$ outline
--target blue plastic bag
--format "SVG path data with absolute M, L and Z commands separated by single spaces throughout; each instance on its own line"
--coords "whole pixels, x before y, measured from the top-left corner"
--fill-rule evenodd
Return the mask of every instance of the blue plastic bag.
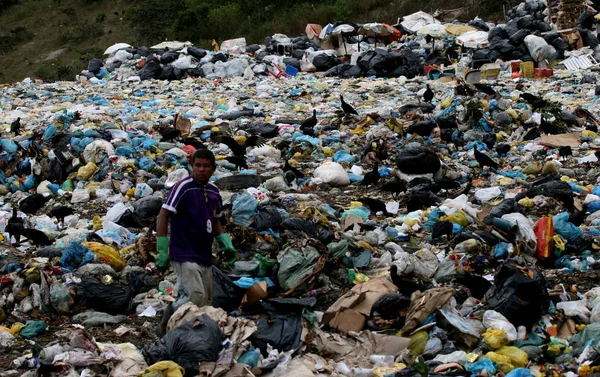
M 237 225 L 243 225 L 248 226 L 252 223 L 252 219 L 257 215 L 257 210 L 258 202 L 256 198 L 252 195 L 246 193 L 237 196 L 233 202 L 232 211 L 232 215 L 234 219 L 234 223 Z
M 488 375 L 495 375 L 496 371 L 496 368 L 494 364 L 490 359 L 484 358 L 480 358 L 477 362 L 473 363 L 467 363 L 466 368 L 467 371 L 473 373 L 477 375 L 482 371 L 486 370 Z
M 508 252 L 510 245 L 509 243 L 501 242 L 498 243 L 498 244 L 494 246 L 493 251 L 495 260 L 496 259 L 506 259 L 508 256 L 509 252 Z
M 334 154 L 333 159 L 334 162 L 339 162 L 354 163 L 356 160 L 356 158 L 345 150 L 339 150 Z
M 136 153 L 135 149 L 129 146 L 120 146 L 116 148 L 115 153 L 118 156 L 130 157 L 131 158 L 135 157 Z
M 568 242 L 574 242 L 582 233 L 581 229 L 568 221 L 570 214 L 567 212 L 563 212 L 554 216 L 553 218 L 554 232 L 562 236 Z
M 62 266 L 70 270 L 74 270 L 83 265 L 90 263 L 94 260 L 94 255 L 92 251 L 86 247 L 74 241 L 64 249 L 61 259 Z
M 533 377 L 533 376 L 529 370 L 524 368 L 516 368 L 509 372 L 505 377 Z

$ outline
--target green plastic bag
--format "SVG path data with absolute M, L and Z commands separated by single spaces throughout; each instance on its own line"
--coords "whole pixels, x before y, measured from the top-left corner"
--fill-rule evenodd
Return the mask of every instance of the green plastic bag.
M 27 321 L 25 327 L 21 330 L 20 334 L 22 337 L 27 339 L 35 337 L 45 330 L 46 328 L 46 324 L 44 321 L 40 320 L 34 320 L 32 321 Z

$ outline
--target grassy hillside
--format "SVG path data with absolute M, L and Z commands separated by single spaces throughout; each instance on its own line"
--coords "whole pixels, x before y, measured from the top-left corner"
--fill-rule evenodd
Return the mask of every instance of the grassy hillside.
M 276 2 L 263 0 L 250 1 L 188 0 L 101 1 L 95 0 L 0 0 L 0 83 L 14 82 L 29 76 L 53 80 L 72 80 L 76 74 L 87 67 L 87 62 L 93 57 L 101 57 L 106 47 L 118 42 L 126 42 L 135 45 L 152 45 L 166 39 L 187 40 L 205 48 L 213 37 L 218 41 L 243 36 L 251 43 L 259 43 L 267 36 L 278 32 L 293 36 L 301 34 L 308 22 L 325 24 L 337 20 L 348 20 L 356 22 L 374 21 L 395 23 L 397 18 L 421 9 L 431 12 L 438 8 L 450 8 L 468 5 L 458 0 L 411 0 L 347 0 L 323 1 L 281 0 Z M 502 13 L 502 3 L 488 1 L 470 4 L 471 16 L 492 17 L 496 20 Z

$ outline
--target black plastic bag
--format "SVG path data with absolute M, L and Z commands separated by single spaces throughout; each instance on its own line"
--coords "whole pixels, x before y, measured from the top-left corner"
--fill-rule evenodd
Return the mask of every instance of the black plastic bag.
M 294 58 L 287 57 L 283 59 L 283 63 L 287 66 L 288 65 L 290 65 L 295 68 L 300 69 L 300 63 L 298 59 Z
M 574 208 L 573 192 L 571 186 L 566 182 L 559 180 L 553 180 L 537 185 L 535 185 L 527 190 L 525 194 L 528 198 L 532 198 L 538 195 L 543 195 L 547 197 L 554 198 L 562 202 L 565 208 L 570 212 L 572 212 Z
M 500 27 L 494 27 L 489 31 L 488 36 L 488 40 L 490 44 L 494 41 L 499 40 L 503 40 L 509 37 L 509 36 L 504 28 Z
M 513 325 L 518 326 L 523 325 L 529 327 L 540 319 L 541 316 L 548 310 L 549 302 L 549 298 L 546 288 L 546 283 L 543 273 L 536 267 L 522 267 L 511 261 L 507 261 L 496 275 L 494 279 L 494 284 L 486 294 L 484 310 L 494 310 L 505 316 Z
M 93 309 L 111 314 L 127 314 L 131 300 L 132 292 L 131 287 L 118 281 L 114 281 L 110 284 L 106 285 L 94 278 L 89 277 L 85 277 L 81 282 L 77 284 L 77 295 L 84 299 L 87 305 Z
M 45 247 L 45 248 L 38 249 L 36 253 L 36 256 L 41 257 L 45 257 L 51 259 L 58 257 L 60 258 L 62 255 L 64 249 L 62 248 Z
M 597 37 L 590 31 L 581 27 L 577 26 L 577 27 L 572 28 L 579 31 L 583 42 L 584 46 L 588 46 L 592 48 L 592 49 L 596 47 L 600 43 Z
M 91 60 L 90 60 L 88 64 L 88 68 L 87 70 L 95 74 L 99 73 L 101 68 L 102 68 L 103 64 L 102 60 L 95 58 Z
M 497 52 L 503 55 L 511 54 L 515 49 L 515 46 L 511 44 L 508 40 L 503 40 L 503 41 L 492 43 L 489 45 L 489 49 Z
M 469 27 L 470 26 L 472 26 L 482 31 L 488 31 L 490 30 L 488 25 L 481 19 L 475 19 L 468 22 Z
M 234 284 L 228 276 L 220 270 L 214 266 L 212 267 L 213 275 L 212 306 L 217 308 L 221 308 L 228 312 L 235 310 L 238 308 L 244 295 L 246 290 L 243 289 Z
M 160 56 L 160 62 L 163 64 L 168 64 L 177 60 L 179 56 L 179 52 L 173 51 L 167 51 Z
M 256 44 L 251 44 L 246 47 L 246 53 L 254 54 L 254 53 L 260 49 L 260 45 Z
M 388 294 L 380 298 L 375 304 L 372 309 L 373 313 L 380 316 L 384 319 L 393 319 L 399 316 L 399 312 L 406 310 L 410 306 L 411 298 L 399 293 L 391 293 L 393 294 Z
M 137 294 L 141 292 L 147 292 L 153 288 L 157 288 L 159 283 L 159 279 L 156 275 L 151 273 L 147 271 L 129 271 L 126 276 L 129 283 L 133 290 L 133 294 Z
M 203 362 L 216 362 L 221 348 L 221 341 L 222 335 L 219 327 L 208 315 L 203 314 L 195 320 L 175 328 L 169 332 L 161 339 L 150 345 L 145 346 L 142 353 L 149 366 L 160 361 L 167 360 L 173 361 L 185 369 L 185 374 L 192 376 L 198 374 L 199 368 L 199 364 Z
M 397 156 L 396 163 L 400 171 L 406 174 L 424 174 L 437 172 L 441 168 L 441 163 L 434 151 L 423 147 L 417 147 L 415 148 L 407 148 L 400 151 Z
M 323 53 L 318 55 L 314 57 L 313 61 L 313 65 L 317 68 L 318 71 L 326 71 L 340 64 L 341 64 L 341 60 L 337 57 L 328 55 Z
M 282 221 L 281 215 L 275 206 L 260 206 L 256 209 L 258 213 L 255 220 L 255 226 L 258 231 L 263 231 L 269 229 L 269 228 L 274 229 L 278 228 Z
M 358 65 L 353 65 L 348 68 L 341 73 L 340 72 L 340 77 L 347 78 L 355 78 L 364 76 L 364 72 L 360 66 Z
M 533 19 L 533 16 L 529 15 L 527 15 L 522 17 L 517 20 L 517 26 L 521 29 L 532 29 L 535 27 L 535 23 Z
M 133 215 L 134 220 L 138 225 L 138 227 L 148 227 L 154 224 L 159 213 L 161 209 L 163 202 L 162 198 L 155 196 L 149 196 L 136 201 L 133 205 L 134 210 Z
M 277 315 L 273 317 L 264 317 L 260 318 L 256 321 L 257 327 L 257 331 L 251 336 L 250 340 L 255 348 L 260 349 L 264 356 L 267 356 L 267 344 L 271 345 L 275 349 L 284 352 L 297 349 L 300 345 L 302 329 L 301 316 L 295 316 Z
M 520 30 L 509 37 L 509 41 L 512 45 L 517 46 L 522 44 L 526 36 L 527 36 L 532 32 L 528 29 L 522 29 Z
M 594 16 L 592 13 L 585 11 L 579 17 L 577 24 L 581 27 L 586 29 L 591 30 L 594 28 Z
M 552 26 L 544 21 L 538 20 L 539 21 L 535 21 L 535 27 L 538 31 L 543 32 L 547 32 L 552 30 Z
M 138 75 L 142 81 L 152 79 L 156 79 L 162 73 L 162 68 L 159 62 L 155 58 L 151 58 L 146 61 L 144 67 L 140 71 Z
M 187 53 L 193 57 L 197 59 L 201 59 L 207 55 L 207 53 L 204 49 L 196 47 L 191 47 L 191 46 L 187 48 Z
M 228 58 L 228 56 L 224 53 L 220 52 L 212 56 L 211 63 L 215 63 L 218 61 L 227 62 Z

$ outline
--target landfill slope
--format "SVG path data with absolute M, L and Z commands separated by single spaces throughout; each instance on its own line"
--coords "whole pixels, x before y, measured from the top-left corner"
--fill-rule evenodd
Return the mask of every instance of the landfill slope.
M 2 88 L 0 94 L 0 376 L 283 376 L 537 376 L 548 375 L 588 376 L 599 371 L 596 340 L 600 333 L 598 254 L 600 247 L 600 144 L 598 115 L 600 88 L 597 71 L 575 57 L 600 55 L 591 12 L 584 12 L 577 22 L 578 41 L 558 32 L 540 36 L 550 25 L 543 1 L 527 1 L 509 10 L 512 24 L 494 25 L 477 18 L 460 27 L 462 34 L 448 35 L 458 25 L 438 22 L 423 11 L 405 16 L 401 25 L 336 23 L 327 26 L 324 34 L 298 36 L 272 35 L 260 46 L 239 38 L 222 42 L 218 51 L 206 50 L 186 42 L 166 41 L 151 47 L 121 43 L 108 46 L 104 54 L 90 59 L 73 81 L 47 82 L 28 78 Z M 195 152 L 206 149 L 215 155 L 214 174 L 209 178 L 222 197 L 222 227 L 232 245 L 220 240 L 206 247 L 212 281 L 212 303 L 187 302 L 173 310 L 171 304 L 184 297 L 174 267 L 163 263 L 165 231 L 157 219 L 184 183 L 201 184 L 203 175 L 192 178 Z M 365 36 L 348 39 L 352 54 L 325 47 L 340 29 Z M 450 55 L 462 35 L 476 31 L 467 55 Z M 528 33 L 508 32 L 521 24 Z

